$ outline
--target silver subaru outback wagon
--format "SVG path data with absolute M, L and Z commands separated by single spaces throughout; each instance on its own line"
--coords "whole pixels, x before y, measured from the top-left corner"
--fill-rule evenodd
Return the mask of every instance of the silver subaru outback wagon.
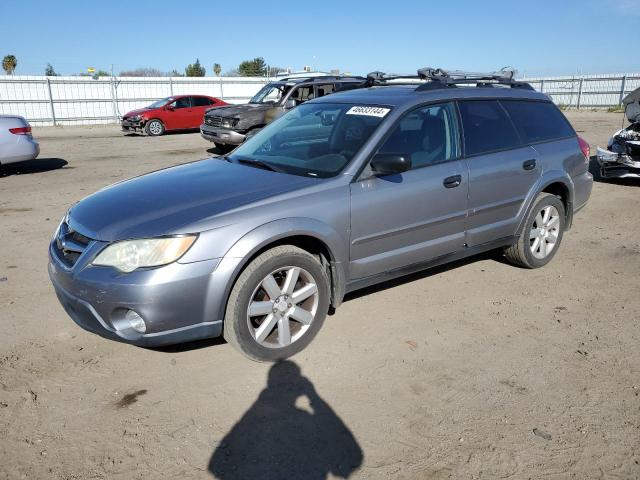
M 330 307 L 339 307 L 345 293 L 389 279 L 491 249 L 503 249 L 507 260 L 526 268 L 542 267 L 555 256 L 576 212 L 587 203 L 593 182 L 588 170 L 589 149 L 548 97 L 503 75 L 449 75 L 439 70 L 417 75 L 421 83 L 395 84 L 378 73 L 359 88 L 307 102 L 278 119 L 228 155 L 173 167 L 124 181 L 101 190 L 72 206 L 57 228 L 49 248 L 49 273 L 61 304 L 78 325 L 105 337 L 142 346 L 165 345 L 221 335 L 252 360 L 275 361 L 302 350 L 318 333 Z

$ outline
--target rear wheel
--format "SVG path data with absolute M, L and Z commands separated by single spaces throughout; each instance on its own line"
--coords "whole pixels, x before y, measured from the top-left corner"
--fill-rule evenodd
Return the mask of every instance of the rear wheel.
M 550 262 L 559 248 L 562 238 L 565 225 L 565 210 L 563 202 L 557 196 L 547 193 L 541 193 L 536 199 L 517 242 L 513 245 L 505 249 L 505 256 L 512 263 L 527 268 L 539 268 Z
M 161 121 L 156 119 L 153 119 L 146 123 L 145 132 L 150 136 L 159 136 L 164 134 L 165 130 L 165 126 Z
M 329 282 L 326 272 L 320 263 L 313 255 L 295 246 L 285 245 L 268 250 L 253 260 L 241 274 L 233 287 L 228 303 L 224 323 L 224 338 L 247 357 L 257 361 L 275 361 L 286 358 L 299 352 L 309 344 L 323 324 L 329 305 Z

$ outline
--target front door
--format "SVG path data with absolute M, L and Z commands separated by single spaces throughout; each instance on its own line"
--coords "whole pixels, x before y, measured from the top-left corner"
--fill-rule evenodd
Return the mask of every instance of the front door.
M 190 128 L 192 112 L 190 97 L 181 97 L 169 104 L 170 108 L 166 111 L 165 120 L 166 129 L 179 129 Z
M 415 109 L 405 115 L 377 153 L 398 154 L 411 156 L 412 169 L 401 174 L 383 175 L 372 175 L 351 184 L 350 280 L 362 278 L 429 260 L 462 249 L 464 245 L 465 223 L 468 205 L 468 172 L 464 161 L 460 159 L 459 131 L 454 103 L 443 103 Z

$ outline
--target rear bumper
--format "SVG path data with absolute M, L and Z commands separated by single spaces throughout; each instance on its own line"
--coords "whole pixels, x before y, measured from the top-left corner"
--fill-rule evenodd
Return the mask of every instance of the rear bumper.
M 241 145 L 245 140 L 247 135 L 233 130 L 205 125 L 207 124 L 202 124 L 200 127 L 201 136 L 207 140 L 212 142 L 231 145 Z
M 0 164 L 6 164 L 36 159 L 40 152 L 40 148 L 38 142 L 28 135 L 16 135 L 15 142 L 3 146 L 2 151 L 0 151 Z

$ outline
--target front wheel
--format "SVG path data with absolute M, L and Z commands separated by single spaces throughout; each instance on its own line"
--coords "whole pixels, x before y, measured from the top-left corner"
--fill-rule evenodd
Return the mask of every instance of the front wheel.
M 329 307 L 329 281 L 325 270 L 316 257 L 296 246 L 284 245 L 266 251 L 251 262 L 238 278 L 229 297 L 224 323 L 224 338 L 246 356 L 257 361 L 277 361 L 296 354 L 308 345 L 322 326 Z
M 147 122 L 145 128 L 145 132 L 150 136 L 159 136 L 163 135 L 165 131 L 165 126 L 160 120 L 154 119 Z
M 559 249 L 565 226 L 565 210 L 563 202 L 557 196 L 547 193 L 541 193 L 536 199 L 529 213 L 523 229 L 516 243 L 505 249 L 505 257 L 513 264 L 527 268 L 539 268 L 549 263 Z
M 214 142 L 214 144 L 216 148 L 220 153 L 225 154 L 229 153 L 230 152 L 237 147 L 235 146 L 237 145 L 224 144 L 216 142 Z

